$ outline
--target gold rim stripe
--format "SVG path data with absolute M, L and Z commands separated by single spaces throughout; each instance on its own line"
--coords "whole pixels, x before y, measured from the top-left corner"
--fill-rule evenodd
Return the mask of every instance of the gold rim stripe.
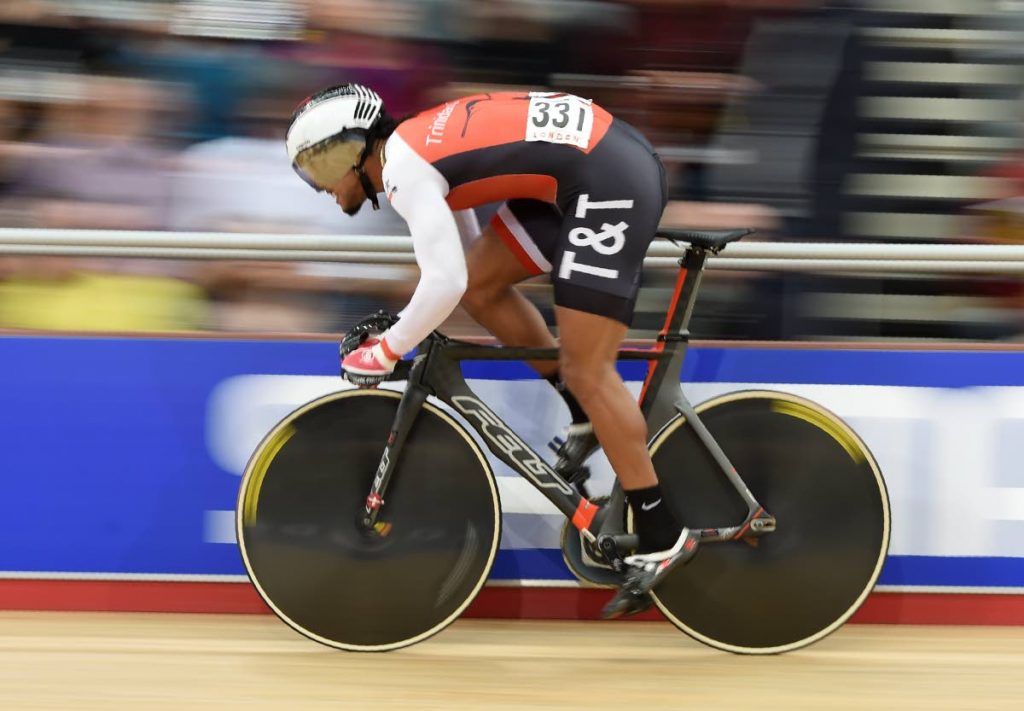
M 262 449 L 255 464 L 244 495 L 243 525 L 251 525 L 255 523 L 259 496 L 263 481 L 271 463 L 276 457 L 279 452 L 295 433 L 295 428 L 291 423 L 280 429 Z
M 853 440 L 845 429 L 838 426 L 836 422 L 817 411 L 796 402 L 777 400 L 771 402 L 771 409 L 776 412 L 803 420 L 827 433 L 840 444 L 855 463 L 860 464 L 865 461 L 863 451 Z

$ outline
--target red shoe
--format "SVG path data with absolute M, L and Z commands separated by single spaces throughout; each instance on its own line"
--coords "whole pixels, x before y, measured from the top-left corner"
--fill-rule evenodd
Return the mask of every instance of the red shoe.
M 392 373 L 399 358 L 388 347 L 383 337 L 367 339 L 361 346 L 347 355 L 342 362 L 342 367 L 348 380 L 358 385 L 373 385 L 379 383 Z

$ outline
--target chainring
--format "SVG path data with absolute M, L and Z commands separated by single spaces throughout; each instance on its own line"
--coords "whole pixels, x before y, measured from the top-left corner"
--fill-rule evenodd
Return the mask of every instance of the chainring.
M 561 548 L 563 559 L 570 571 L 583 583 L 591 587 L 616 588 L 622 584 L 622 575 L 609 568 L 595 566 L 587 563 L 583 558 L 582 543 L 580 533 L 567 519 L 561 530 Z M 609 496 L 602 496 L 589 500 L 594 504 L 602 506 L 609 501 Z

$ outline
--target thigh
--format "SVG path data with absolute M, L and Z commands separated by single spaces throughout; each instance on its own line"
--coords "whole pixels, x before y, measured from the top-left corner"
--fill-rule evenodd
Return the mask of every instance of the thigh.
M 556 241 L 561 221 L 553 219 L 552 215 L 530 209 L 518 209 L 513 212 L 507 202 L 499 210 L 480 236 L 468 249 L 466 254 L 469 285 L 468 290 L 509 286 L 550 270 L 550 259 L 542 253 L 533 236 L 553 233 L 552 244 Z M 554 212 L 542 203 L 535 203 L 550 212 Z M 534 201 L 510 201 L 530 203 Z
M 563 221 L 560 212 L 551 204 L 529 199 L 512 199 L 501 205 L 487 227 L 530 276 L 551 272 L 551 260 L 558 246 Z
M 557 305 L 555 311 L 556 321 L 559 331 L 559 342 L 563 359 L 580 368 L 593 368 L 603 366 L 613 366 L 617 359 L 617 354 L 628 328 L 619 321 L 608 317 Z
M 608 134 L 586 165 L 586 175 L 575 198 L 567 205 L 557 249 L 552 257 L 552 275 L 556 305 L 608 317 L 628 326 L 631 322 L 637 293 L 641 282 L 644 257 L 657 229 L 665 203 L 664 173 L 659 160 L 646 143 L 638 140 L 630 133 L 622 130 Z

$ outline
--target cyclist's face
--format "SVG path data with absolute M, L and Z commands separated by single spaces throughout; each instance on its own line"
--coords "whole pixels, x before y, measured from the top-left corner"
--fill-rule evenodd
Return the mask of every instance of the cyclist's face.
M 332 187 L 327 190 L 334 198 L 336 202 L 347 215 L 352 216 L 356 214 L 367 199 L 355 170 L 350 170 Z

